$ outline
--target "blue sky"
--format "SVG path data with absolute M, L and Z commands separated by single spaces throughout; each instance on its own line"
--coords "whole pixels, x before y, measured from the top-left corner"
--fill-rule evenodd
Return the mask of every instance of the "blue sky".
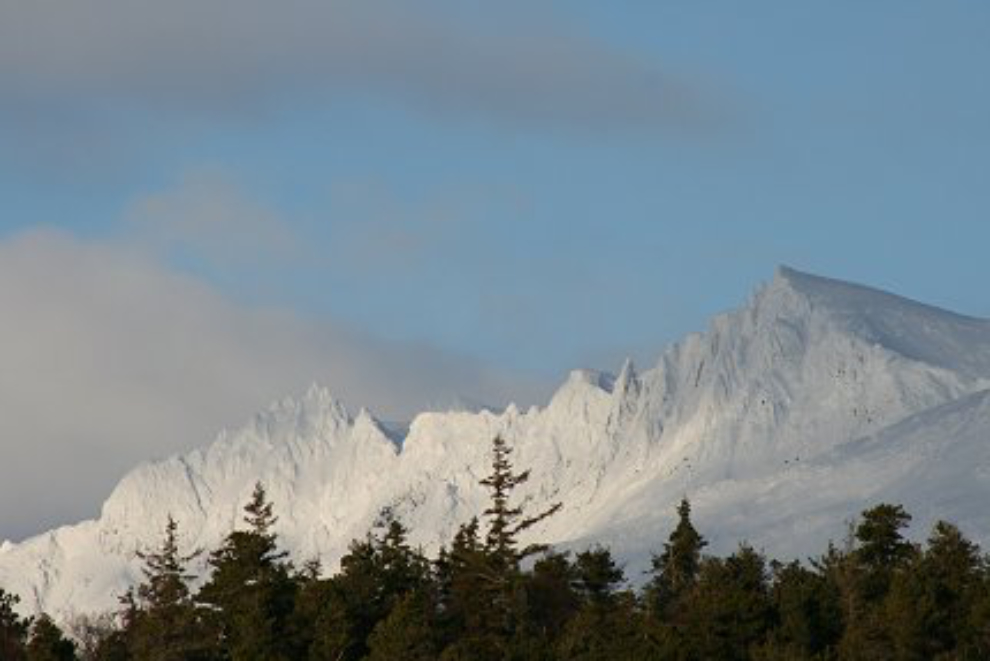
M 419 3 L 215 0 L 163 3 L 95 0 L 88 4 L 6 3 L 0 7 L 0 240 L 9 265 L 24 257 L 25 270 L 12 270 L 7 279 L 31 301 L 41 270 L 63 284 L 51 306 L 76 311 L 63 324 L 68 337 L 97 318 L 94 309 L 61 302 L 97 299 L 104 336 L 143 327 L 144 353 L 175 329 L 150 320 L 178 296 L 203 297 L 231 313 L 200 334 L 215 333 L 214 356 L 259 315 L 280 314 L 282 332 L 307 349 L 286 359 L 296 370 L 251 372 L 271 387 L 237 392 L 187 426 L 122 457 L 114 472 L 135 456 L 203 442 L 217 424 L 230 424 L 281 388 L 297 390 L 305 380 L 329 381 L 353 406 L 378 404 L 395 418 L 468 389 L 467 398 L 535 401 L 574 366 L 615 369 L 626 354 L 650 364 L 666 344 L 705 325 L 712 314 L 736 306 L 780 264 L 870 284 L 972 315 L 990 316 L 990 75 L 990 5 L 984 2 L 673 2 Z M 55 368 L 39 359 L 31 374 L 11 374 L 4 391 L 24 396 L 24 381 L 52 382 Z M 397 370 L 435 370 L 438 382 L 427 387 L 403 372 L 408 391 L 389 391 Z M 135 367 L 109 388 L 95 369 L 93 391 L 131 391 L 144 372 Z M 166 391 L 149 390 L 148 401 L 191 396 L 180 375 L 168 375 Z M 133 275 L 147 286 L 124 295 L 98 287 Z M 321 334 L 345 339 L 329 348 L 291 334 Z M 28 424 L 17 433 L 65 438 L 66 430 L 39 431 Z M 136 418 L 121 438 L 150 423 Z M 35 319 L 8 303 L 10 317 Z M 140 325 L 128 315 L 147 304 Z M 217 376 L 214 393 L 234 387 Z M 382 381 L 359 386 L 364 371 Z M 92 439 L 111 433 L 96 424 Z
M 626 123 L 622 114 L 583 121 L 576 109 L 526 114 L 526 98 L 470 104 L 436 89 L 406 91 L 373 80 L 343 83 L 330 95 L 320 96 L 318 75 L 283 89 L 217 92 L 232 98 L 201 99 L 177 85 L 174 108 L 155 100 L 56 89 L 29 101 L 41 119 L 7 118 L 3 138 L 20 143 L 0 155 L 0 195 L 7 234 L 46 223 L 85 237 L 118 237 L 128 207 L 141 197 L 174 189 L 189 172 L 218 171 L 251 203 L 268 208 L 313 255 L 272 265 L 265 255 L 248 255 L 236 265 L 172 245 L 165 257 L 242 301 L 285 304 L 309 315 L 328 315 L 382 336 L 426 341 L 525 370 L 552 375 L 572 365 L 610 360 L 626 351 L 648 357 L 682 332 L 702 326 L 711 313 L 736 304 L 779 263 L 873 283 L 975 314 L 990 313 L 984 290 L 988 260 L 981 259 L 990 205 L 990 76 L 990 13 L 984 3 L 687 3 L 549 3 L 533 11 L 521 4 L 496 14 L 434 4 L 429 10 L 470 42 L 472 31 L 485 32 L 500 56 L 512 58 L 513 29 L 538 39 L 546 32 L 562 33 L 677 81 L 693 98 L 698 117 Z M 367 254 L 341 264 L 333 244 L 355 240 Z M 84 152 L 65 157 L 78 141 Z

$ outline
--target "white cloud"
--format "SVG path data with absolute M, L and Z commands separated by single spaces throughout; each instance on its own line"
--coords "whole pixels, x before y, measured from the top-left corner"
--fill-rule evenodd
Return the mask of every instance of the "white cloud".
M 93 515 L 117 478 L 138 461 L 207 443 L 223 425 L 236 425 L 273 399 L 301 391 L 314 380 L 327 384 L 351 406 L 367 405 L 386 418 L 404 418 L 419 409 L 461 396 L 498 404 L 510 397 L 529 402 L 542 393 L 536 385 L 425 346 L 394 345 L 332 323 L 309 321 L 285 312 L 245 308 L 231 303 L 202 282 L 168 271 L 148 258 L 146 252 L 81 241 L 66 233 L 34 230 L 0 243 L 0 407 L 0 537 L 16 538 L 54 525 Z

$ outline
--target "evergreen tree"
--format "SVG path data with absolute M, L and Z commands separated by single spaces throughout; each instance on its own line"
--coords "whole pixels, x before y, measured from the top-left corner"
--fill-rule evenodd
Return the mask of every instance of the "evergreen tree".
M 577 555 L 574 567 L 575 587 L 587 605 L 599 610 L 604 610 L 613 605 L 617 589 L 625 580 L 623 571 L 615 562 L 609 550 L 601 546 L 582 552 Z
M 135 610 L 129 630 L 129 647 L 134 658 L 139 661 L 182 661 L 204 657 L 208 649 L 208 633 L 189 593 L 188 582 L 194 577 L 184 569 L 189 562 L 198 556 L 199 552 L 183 555 L 179 552 L 178 535 L 178 524 L 169 514 L 161 545 L 157 551 L 137 554 L 144 560 L 144 582 L 137 587 Z
M 161 546 L 158 551 L 150 553 L 138 552 L 138 556 L 144 561 L 143 571 L 146 581 L 138 587 L 137 594 L 145 609 L 163 609 L 182 604 L 188 600 L 190 596 L 186 582 L 194 577 L 186 573 L 185 565 L 199 555 L 198 552 L 183 556 L 179 553 L 178 540 L 178 525 L 171 515 L 168 515 Z
M 886 606 L 886 616 L 890 622 L 894 644 L 900 658 L 934 658 L 954 652 L 961 648 L 978 649 L 978 640 L 969 616 L 979 595 L 981 560 L 977 546 L 969 542 L 955 526 L 940 521 L 934 527 L 925 552 L 903 571 L 894 576 Z
M 683 498 L 677 508 L 678 523 L 665 544 L 662 552 L 652 558 L 651 578 L 646 587 L 646 594 L 649 607 L 657 617 L 668 619 L 675 609 L 677 604 L 690 590 L 696 583 L 701 562 L 701 551 L 708 544 L 694 527 L 690 518 L 691 507 L 687 498 Z
M 494 626 L 493 635 L 503 645 L 512 637 L 515 627 L 516 601 L 523 596 L 523 589 L 520 581 L 519 564 L 524 558 L 546 550 L 547 546 L 543 544 L 532 544 L 520 550 L 517 539 L 521 533 L 559 511 L 562 503 L 556 503 L 536 515 L 528 515 L 521 506 L 510 504 L 513 491 L 529 480 L 530 470 L 515 473 L 510 460 L 511 448 L 501 436 L 496 436 L 492 443 L 492 472 L 479 483 L 488 489 L 490 494 L 490 504 L 483 514 L 488 520 L 488 530 L 485 540 L 485 568 L 480 585 L 490 602 L 489 616 Z
M 333 583 L 328 582 L 327 595 L 315 620 L 315 626 L 308 650 L 308 658 L 312 661 L 343 661 L 347 659 L 360 658 L 354 650 L 359 649 L 357 640 L 353 635 L 354 625 L 346 608 L 346 604 L 339 591 Z
M 858 544 L 854 557 L 863 573 L 860 588 L 861 596 L 868 601 L 876 601 L 885 595 L 894 571 L 906 565 L 916 553 L 915 547 L 903 537 L 902 531 L 909 523 L 912 517 L 899 505 L 881 504 L 863 512 L 860 523 L 855 530 L 855 538 Z
M 292 643 L 293 654 L 304 659 L 310 655 L 316 635 L 317 624 L 323 609 L 329 598 L 331 582 L 321 577 L 322 567 L 319 559 L 312 559 L 306 562 L 294 578 L 297 588 L 293 609 L 288 624 L 288 636 Z
M 675 658 L 666 654 L 660 654 L 650 645 L 645 633 L 645 623 L 633 594 L 628 592 L 621 592 L 616 594 L 608 607 L 602 608 L 587 604 L 570 620 L 555 644 L 556 658 L 578 661 L 609 661 L 620 658 L 626 661 Z
M 376 624 L 382 617 L 378 554 L 373 536 L 370 532 L 365 539 L 352 541 L 347 554 L 341 559 L 340 572 L 329 580 L 327 598 L 317 619 L 317 628 L 311 650 L 311 657 L 322 661 L 331 659 L 345 661 L 360 659 L 367 655 L 367 639 Z
M 763 556 L 750 547 L 744 545 L 727 559 L 708 558 L 702 562 L 696 585 L 683 603 L 685 607 L 688 658 L 735 660 L 749 659 L 750 650 L 765 641 L 773 622 L 773 611 L 769 592 L 766 562 Z
M 499 624 L 493 616 L 490 595 L 492 569 L 490 565 L 490 559 L 480 538 L 478 520 L 474 518 L 459 528 L 449 550 L 442 549 L 435 565 L 435 570 L 439 600 L 438 618 L 444 659 L 502 659 L 498 640 L 500 633 Z
M 429 595 L 430 569 L 428 561 L 417 551 L 412 550 L 407 541 L 407 530 L 390 510 L 384 510 L 374 530 L 364 541 L 352 543 L 349 553 L 341 560 L 341 572 L 330 581 L 330 596 L 320 619 L 313 649 L 318 658 L 361 659 L 369 653 L 369 641 L 373 632 L 405 597 L 417 593 L 421 598 L 413 603 L 419 604 L 432 603 L 432 595 Z M 433 622 L 433 613 L 423 613 L 423 620 Z M 392 627 L 399 626 L 394 621 Z
M 209 563 L 213 571 L 208 581 L 197 594 L 197 599 L 209 609 L 218 632 L 217 644 L 232 661 L 273 661 L 292 658 L 293 654 L 288 624 L 294 605 L 295 585 L 290 575 L 290 567 L 285 561 L 286 553 L 278 550 L 276 536 L 272 530 L 276 520 L 271 503 L 267 501 L 264 489 L 259 482 L 244 510 L 247 530 L 230 532 L 221 547 L 211 554 Z
M 557 502 L 539 514 L 527 516 L 522 507 L 510 505 L 511 493 L 519 486 L 527 482 L 530 476 L 530 470 L 515 474 L 510 459 L 511 449 L 501 436 L 495 436 L 492 445 L 492 473 L 479 482 L 490 491 L 490 506 L 483 512 L 489 521 L 485 545 L 494 565 L 498 568 L 508 572 L 516 569 L 520 560 L 546 549 L 546 545 L 534 544 L 518 550 L 518 535 L 560 510 L 562 504 Z
M 526 618 L 528 624 L 538 635 L 551 642 L 564 628 L 567 623 L 577 612 L 581 606 L 581 600 L 574 586 L 577 581 L 574 568 L 567 555 L 562 553 L 551 552 L 536 560 L 526 582 L 526 587 L 528 612 Z
M 772 565 L 772 581 L 771 596 L 777 619 L 777 624 L 770 645 L 777 650 L 788 650 L 791 655 L 808 657 L 825 654 L 837 645 L 842 629 L 842 617 L 839 591 L 822 572 L 804 567 L 796 561 L 785 564 L 774 561 Z
M 434 661 L 438 655 L 437 634 L 433 615 L 434 605 L 425 591 L 408 592 L 401 597 L 391 610 L 387 618 L 378 623 L 369 639 L 369 661 Z
M 29 640 L 26 649 L 26 655 L 27 661 L 73 661 L 77 658 L 75 644 L 63 635 L 63 633 L 47 615 L 42 614 L 34 622 L 32 626 Z
M 863 512 L 859 522 L 853 530 L 853 548 L 844 565 L 844 620 L 846 624 L 839 647 L 840 658 L 893 658 L 896 654 L 894 637 L 890 619 L 885 608 L 885 602 L 896 574 L 906 571 L 917 556 L 918 550 L 905 539 L 902 532 L 912 518 L 901 506 L 883 503 Z
M 625 579 L 622 569 L 617 565 L 609 550 L 600 546 L 578 554 L 573 569 L 574 587 L 582 602 L 579 610 L 569 621 L 565 630 L 556 645 L 558 657 L 584 660 L 633 659 L 641 657 L 645 652 L 642 624 L 633 593 L 618 591 Z
M 523 620 L 532 612 L 527 603 L 530 589 L 520 569 L 520 563 L 525 558 L 546 550 L 546 544 L 533 544 L 519 549 L 519 535 L 558 511 L 562 505 L 558 503 L 535 515 L 529 515 L 522 506 L 512 504 L 512 492 L 529 479 L 529 471 L 515 473 L 510 460 L 511 449 L 500 435 L 492 441 L 492 471 L 479 483 L 490 492 L 490 505 L 483 513 L 489 525 L 483 543 L 479 537 L 479 523 L 475 518 L 459 530 L 449 551 L 443 550 L 436 564 L 436 576 L 439 594 L 438 613 L 444 659 L 501 659 L 523 654 L 534 654 L 534 646 L 543 647 L 542 636 L 534 634 L 539 630 Z
M 412 549 L 408 542 L 408 530 L 389 508 L 382 511 L 378 525 L 383 532 L 376 542 L 377 566 L 380 578 L 380 590 L 381 610 L 387 614 L 402 599 L 411 593 L 426 590 L 431 580 L 429 561 L 417 550 Z
M 962 643 L 962 649 L 959 654 L 960 658 L 969 659 L 967 658 L 985 659 L 990 658 L 990 562 L 985 558 L 980 570 L 980 576 L 976 584 L 972 586 L 973 598 L 965 623 L 968 629 L 968 634 Z
M 20 600 L 18 596 L 7 592 L 0 588 L 0 659 L 14 661 L 18 661 L 24 658 L 24 646 L 29 627 L 29 622 L 20 618 L 15 609 Z

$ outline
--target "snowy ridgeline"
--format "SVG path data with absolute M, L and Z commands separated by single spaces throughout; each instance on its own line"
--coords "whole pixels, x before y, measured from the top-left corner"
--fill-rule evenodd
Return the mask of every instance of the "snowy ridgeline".
M 520 494 L 535 508 L 562 500 L 564 509 L 531 533 L 536 538 L 576 549 L 597 542 L 610 546 L 634 581 L 670 531 L 676 503 L 684 494 L 692 499 L 695 522 L 719 553 L 745 540 L 779 558 L 804 557 L 845 536 L 845 522 L 878 501 L 902 502 L 915 517 L 914 535 L 922 537 L 936 518 L 949 518 L 980 543 L 990 542 L 990 513 L 983 505 L 990 496 L 990 323 L 949 313 L 870 289 L 781 269 L 741 310 L 716 318 L 706 333 L 693 335 L 666 351 L 653 369 L 638 373 L 627 363 L 616 376 L 584 371 L 573 372 L 546 407 L 498 412 L 429 412 L 417 416 L 401 439 L 364 410 L 352 417 L 326 390 L 314 386 L 301 400 L 282 400 L 237 431 L 222 433 L 213 444 L 182 456 L 139 466 L 121 481 L 104 505 L 100 518 L 0 547 L 0 585 L 21 595 L 26 609 L 43 609 L 60 617 L 115 608 L 117 595 L 140 576 L 134 550 L 156 546 L 169 512 L 179 521 L 186 546 L 213 549 L 237 523 L 255 482 L 262 481 L 276 506 L 282 543 L 299 561 L 318 556 L 332 568 L 354 537 L 363 537 L 382 508 L 391 507 L 413 531 L 413 541 L 432 551 L 451 538 L 457 526 L 483 511 L 486 495 L 477 482 L 489 471 L 491 439 L 499 433 L 513 445 L 515 466 L 532 469 L 532 478 Z

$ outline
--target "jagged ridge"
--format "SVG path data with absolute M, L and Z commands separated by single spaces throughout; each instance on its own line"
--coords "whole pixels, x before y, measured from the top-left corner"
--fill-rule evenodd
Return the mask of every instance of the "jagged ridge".
M 985 495 L 986 479 L 961 479 L 962 464 L 934 466 L 933 455 L 990 469 L 978 433 L 990 431 L 986 389 L 990 387 L 990 325 L 870 289 L 783 269 L 741 309 L 715 318 L 707 332 L 693 335 L 665 351 L 654 368 L 639 374 L 628 361 L 616 376 L 587 371 L 574 371 L 546 407 L 527 410 L 430 412 L 416 417 L 400 440 L 365 410 L 352 417 L 326 390 L 314 386 L 301 400 L 282 400 L 239 430 L 223 433 L 212 445 L 181 456 L 139 466 L 122 480 L 104 505 L 100 518 L 0 549 L 0 583 L 21 593 L 29 606 L 66 616 L 68 609 L 99 610 L 115 606 L 113 596 L 138 576 L 133 550 L 155 543 L 168 512 L 180 520 L 190 546 L 213 548 L 235 524 L 255 480 L 264 482 L 277 506 L 281 539 L 299 560 L 318 555 L 332 567 L 353 537 L 363 535 L 383 506 L 394 508 L 415 531 L 415 541 L 431 549 L 449 538 L 458 525 L 483 509 L 485 495 L 476 482 L 487 472 L 489 439 L 500 433 L 514 444 L 516 463 L 533 469 L 534 480 L 522 494 L 536 506 L 563 499 L 566 508 L 533 534 L 566 546 L 601 540 L 629 562 L 631 576 L 663 539 L 674 501 L 689 493 L 716 550 L 743 537 L 778 555 L 801 556 L 843 532 L 835 527 L 871 500 L 887 497 L 914 502 L 912 494 L 955 493 L 921 514 L 955 518 L 979 538 L 990 536 L 990 519 L 964 502 Z

